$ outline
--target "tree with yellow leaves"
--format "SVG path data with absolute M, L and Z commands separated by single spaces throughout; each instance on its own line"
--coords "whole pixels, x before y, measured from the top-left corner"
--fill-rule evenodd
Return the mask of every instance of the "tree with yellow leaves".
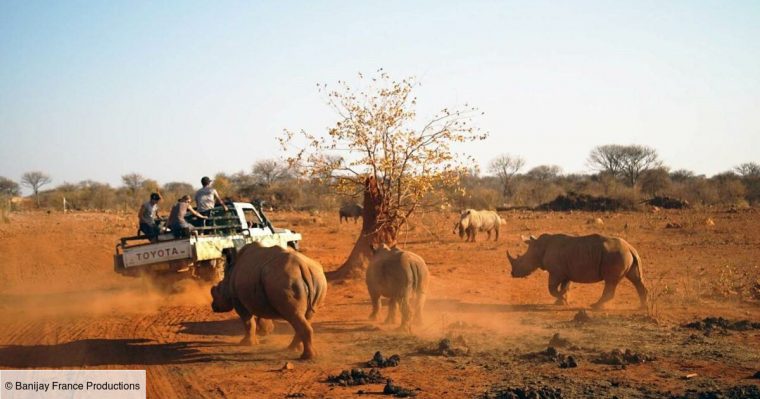
M 401 228 L 415 211 L 442 205 L 446 200 L 439 194 L 443 189 L 457 187 L 461 170 L 474 160 L 453 153 L 452 144 L 485 139 L 486 135 L 473 126 L 473 118 L 481 114 L 476 108 L 465 105 L 463 109 L 452 110 L 445 108 L 423 123 L 418 123 L 415 108 L 417 101 L 412 92 L 419 85 L 413 77 L 395 81 L 380 69 L 370 78 L 359 73 L 360 89 L 355 89 L 344 81 L 339 81 L 337 88 L 330 88 L 326 85 L 318 85 L 320 92 L 326 94 L 328 103 L 339 116 L 339 120 L 324 136 L 301 131 L 297 133 L 286 130 L 280 141 L 289 156 L 288 160 L 291 165 L 298 165 L 308 176 L 331 184 L 338 193 L 344 195 L 364 193 L 364 217 L 362 231 L 348 259 L 333 275 L 338 278 L 353 278 L 362 276 L 371 255 L 370 244 L 394 244 Z M 300 139 L 305 140 L 302 148 L 293 150 L 293 143 Z

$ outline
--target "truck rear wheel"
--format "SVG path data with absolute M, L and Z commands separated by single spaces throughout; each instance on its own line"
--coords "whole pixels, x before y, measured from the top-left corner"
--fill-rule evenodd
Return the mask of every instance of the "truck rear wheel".
M 197 262 L 194 275 L 204 281 L 215 284 L 223 279 L 226 262 L 225 258 L 221 258 L 217 259 Z

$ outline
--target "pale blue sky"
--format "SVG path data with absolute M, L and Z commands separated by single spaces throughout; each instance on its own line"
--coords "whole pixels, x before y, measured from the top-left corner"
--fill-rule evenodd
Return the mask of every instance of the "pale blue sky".
M 711 175 L 748 161 L 760 162 L 760 1 L 596 1 L 592 2 L 422 1 L 217 2 L 5 1 L 0 1 L 0 175 L 17 180 L 24 171 L 39 169 L 50 173 L 55 184 L 91 179 L 119 185 L 121 175 L 134 171 L 162 182 L 185 181 L 198 185 L 200 176 L 248 169 L 257 159 L 282 156 L 275 138 L 284 128 L 323 131 L 337 119 L 315 87 L 316 82 L 352 81 L 357 72 L 370 72 L 382 67 L 394 76 L 416 75 L 421 81 L 419 115 L 429 115 L 436 109 L 470 102 L 486 112 L 477 125 L 492 134 L 487 141 L 459 148 L 477 156 L 484 164 L 500 153 L 508 152 L 525 156 L 529 166 L 557 163 L 567 172 L 587 172 L 586 157 L 594 145 L 639 143 L 655 147 L 668 165 Z

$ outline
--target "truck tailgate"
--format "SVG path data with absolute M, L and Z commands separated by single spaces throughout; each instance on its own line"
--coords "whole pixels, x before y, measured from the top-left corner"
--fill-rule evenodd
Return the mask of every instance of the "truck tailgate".
M 181 240 L 157 243 L 125 249 L 123 253 L 123 261 L 126 268 L 161 262 L 184 259 L 189 259 L 193 257 L 192 247 L 189 240 Z

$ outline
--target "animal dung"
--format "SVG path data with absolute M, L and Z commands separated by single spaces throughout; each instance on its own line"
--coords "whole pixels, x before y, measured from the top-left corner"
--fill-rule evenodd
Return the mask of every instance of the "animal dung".
M 367 362 L 367 366 L 370 367 L 376 368 L 397 367 L 400 362 L 400 357 L 397 353 L 387 358 L 388 359 L 384 358 L 380 351 L 377 351 L 371 360 Z

